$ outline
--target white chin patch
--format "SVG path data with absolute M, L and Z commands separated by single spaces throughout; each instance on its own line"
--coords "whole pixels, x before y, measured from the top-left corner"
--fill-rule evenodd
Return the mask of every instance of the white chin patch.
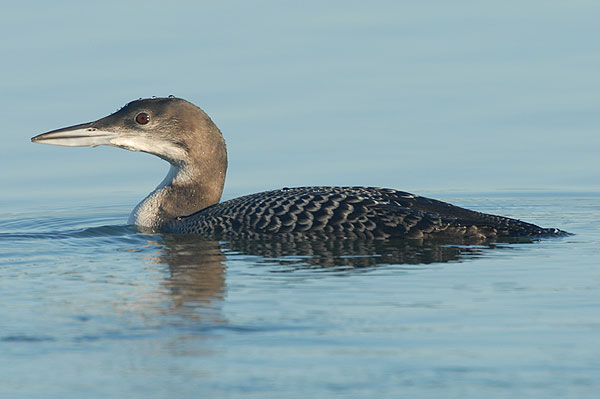
M 132 151 L 140 151 L 156 155 L 169 160 L 178 161 L 185 159 L 185 151 L 168 141 L 157 140 L 155 139 L 150 140 L 142 136 L 129 136 L 127 137 L 114 137 L 110 139 L 110 145 L 126 149 Z

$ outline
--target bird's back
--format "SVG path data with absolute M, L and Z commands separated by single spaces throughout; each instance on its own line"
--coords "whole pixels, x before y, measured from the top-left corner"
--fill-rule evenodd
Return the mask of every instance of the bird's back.
M 241 197 L 211 206 L 186 217 L 181 217 L 165 226 L 163 230 L 174 233 L 197 234 L 213 237 L 263 238 L 276 237 L 353 238 L 369 239 L 404 238 L 434 238 L 487 239 L 498 237 L 538 237 L 564 234 L 560 230 L 544 228 L 514 219 L 472 211 L 443 202 L 391 189 L 367 187 L 298 187 L 264 192 Z

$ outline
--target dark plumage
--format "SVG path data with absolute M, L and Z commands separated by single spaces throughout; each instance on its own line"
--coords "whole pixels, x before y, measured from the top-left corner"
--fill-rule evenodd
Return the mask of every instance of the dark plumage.
M 498 237 L 541 237 L 563 234 L 558 229 L 545 229 L 519 220 L 472 211 L 443 202 L 391 189 L 367 187 L 298 187 L 264 192 L 245 196 L 211 206 L 187 217 L 178 218 L 164 227 L 165 232 L 199 234 L 214 237 L 266 238 L 274 236 L 296 237 L 382 239 L 398 237 L 411 238 L 440 238 L 459 237 L 465 239 L 488 239 Z

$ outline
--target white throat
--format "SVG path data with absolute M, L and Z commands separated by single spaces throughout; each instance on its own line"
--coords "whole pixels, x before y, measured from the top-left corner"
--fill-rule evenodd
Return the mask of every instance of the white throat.
M 177 166 L 171 164 L 170 168 L 166 176 L 160 184 L 145 198 L 135 207 L 129 216 L 128 220 L 128 224 L 133 224 L 145 227 L 158 227 L 161 221 L 160 216 L 161 204 L 165 201 L 167 194 L 167 187 L 171 186 L 174 181 L 182 179 L 181 169 Z

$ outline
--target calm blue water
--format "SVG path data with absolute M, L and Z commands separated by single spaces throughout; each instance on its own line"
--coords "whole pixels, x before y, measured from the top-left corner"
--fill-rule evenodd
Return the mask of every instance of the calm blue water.
M 332 397 L 414 396 L 422 397 L 548 397 L 593 397 L 600 387 L 599 322 L 600 195 L 596 193 L 471 193 L 451 198 L 456 202 L 486 211 L 497 210 L 516 217 L 558 225 L 578 235 L 562 239 L 491 247 L 413 246 L 400 242 L 383 243 L 363 242 L 214 242 L 181 236 L 139 234 L 134 227 L 122 225 L 129 211 L 125 206 L 85 207 L 0 215 L 0 259 L 2 390 L 9 398 L 56 397 L 239 397 Z
M 567 3 L 545 1 L 488 3 L 327 2 L 280 3 L 120 2 L 48 4 L 34 1 L 5 6 L 0 14 L 0 115 L 0 304 L 0 397 L 12 398 L 343 397 L 421 398 L 596 397 L 600 387 L 600 229 L 600 134 L 600 39 L 600 4 L 580 0 Z M 100 118 L 139 96 L 181 96 L 205 109 L 225 134 L 230 161 L 224 199 L 262 190 L 297 185 L 371 185 L 398 188 L 483 211 L 505 215 L 574 232 L 573 237 L 529 243 L 482 246 L 417 245 L 404 242 L 211 242 L 200 238 L 141 233 L 125 223 L 130 211 L 167 173 L 165 162 L 150 156 L 111 148 L 63 148 L 30 144 L 29 137 L 47 130 Z

